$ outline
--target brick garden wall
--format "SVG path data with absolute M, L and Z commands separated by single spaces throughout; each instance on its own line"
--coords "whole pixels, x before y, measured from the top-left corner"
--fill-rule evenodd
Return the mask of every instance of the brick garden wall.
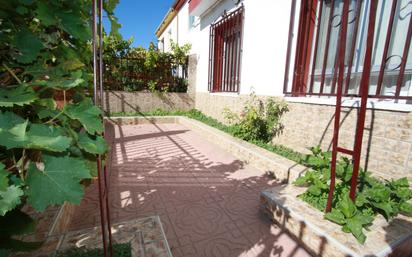
M 104 107 L 105 111 L 112 113 L 117 112 L 148 112 L 153 111 L 157 109 L 168 110 L 168 111 L 175 110 L 189 110 L 194 108 L 194 102 L 193 97 L 186 93 L 161 93 L 139 92 L 108 91 L 104 92 Z
M 381 176 L 395 178 L 407 176 L 412 182 L 412 113 L 377 110 L 367 110 L 366 126 L 363 143 L 363 167 Z M 307 152 L 308 147 L 320 144 L 324 150 L 331 149 L 331 145 L 333 129 L 333 119 L 335 108 L 334 106 L 300 103 L 288 103 L 290 111 L 283 117 L 283 122 L 285 129 L 282 135 L 274 139 L 274 143 L 281 144 L 302 152 Z M 238 113 L 242 108 L 244 103 L 248 98 L 247 94 L 235 97 L 227 96 L 215 95 L 207 93 L 196 93 L 196 108 L 208 115 L 216 118 L 221 121 L 224 121 L 223 109 L 226 107 Z M 348 108 L 343 108 L 341 118 L 342 125 L 340 136 L 340 146 L 351 148 L 353 147 L 357 113 L 356 109 Z

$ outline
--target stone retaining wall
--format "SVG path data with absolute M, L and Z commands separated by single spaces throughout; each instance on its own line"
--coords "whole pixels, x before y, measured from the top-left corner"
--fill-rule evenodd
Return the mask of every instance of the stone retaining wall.
M 412 113 L 377 110 L 367 110 L 366 126 L 363 143 L 362 165 L 371 171 L 383 177 L 396 178 L 407 176 L 412 182 Z M 331 149 L 331 145 L 333 129 L 334 106 L 302 103 L 288 103 L 290 111 L 283 116 L 284 131 L 282 135 L 274 139 L 274 143 L 281 144 L 302 152 L 307 152 L 307 148 L 320 144 L 324 150 Z M 206 93 L 197 93 L 196 98 L 196 108 L 204 113 L 224 122 L 223 108 L 228 108 L 236 112 L 242 110 L 244 102 L 248 99 L 248 95 L 230 96 L 225 96 Z M 341 117 L 342 124 L 339 144 L 343 147 L 352 148 L 355 134 L 357 110 L 352 108 L 343 108 Z
M 170 111 L 177 110 L 189 110 L 194 108 L 194 101 L 193 97 L 186 93 L 162 93 L 140 92 L 109 91 L 104 92 L 104 108 L 106 112 L 114 113 L 117 112 L 134 112 L 132 113 L 141 112 L 150 112 L 159 109 Z

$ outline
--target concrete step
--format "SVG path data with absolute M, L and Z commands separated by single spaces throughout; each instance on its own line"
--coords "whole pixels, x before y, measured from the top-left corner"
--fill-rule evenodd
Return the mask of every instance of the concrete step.
M 412 217 L 408 217 L 400 215 L 389 223 L 379 214 L 373 224 L 366 233 L 367 239 L 363 246 L 350 234 L 341 231 L 341 226 L 326 220 L 323 217 L 323 213 L 296 197 L 307 189 L 290 185 L 281 185 L 261 192 L 261 209 L 276 223 L 286 230 L 292 235 L 302 242 L 306 249 L 316 256 L 335 257 L 342 257 L 351 256 L 355 257 L 366 256 L 374 256 L 378 257 L 389 256 L 399 256 L 412 257 Z

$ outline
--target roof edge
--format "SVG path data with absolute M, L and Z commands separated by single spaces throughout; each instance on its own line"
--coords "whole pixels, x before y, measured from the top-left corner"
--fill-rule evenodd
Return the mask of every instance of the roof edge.
M 175 0 L 171 7 L 166 14 L 159 25 L 156 29 L 155 34 L 158 39 L 161 36 L 173 19 L 181 9 L 186 2 L 188 0 Z

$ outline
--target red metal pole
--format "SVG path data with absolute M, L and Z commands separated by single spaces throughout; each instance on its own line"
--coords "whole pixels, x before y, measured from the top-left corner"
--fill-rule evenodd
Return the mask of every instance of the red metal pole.
M 358 121 L 356 130 L 356 134 L 354 150 L 353 159 L 353 172 L 351 180 L 350 197 L 354 202 L 356 197 L 357 182 L 359 170 L 363 136 L 366 111 L 368 95 L 370 76 L 371 67 L 372 63 L 372 56 L 375 27 L 375 23 L 377 6 L 377 1 L 371 1 L 370 8 L 369 20 L 367 40 L 366 45 L 366 50 L 364 63 L 364 67 L 361 80 L 360 87 L 361 99 L 361 103 L 358 116 Z
M 331 180 L 326 209 L 325 212 L 330 212 L 332 208 L 333 196 L 335 188 L 336 172 L 336 164 L 338 148 L 338 144 L 340 124 L 341 104 L 342 92 L 344 71 L 345 69 L 345 59 L 346 41 L 348 21 L 349 0 L 344 0 L 343 13 L 342 17 L 340 35 L 339 40 L 339 66 L 339 71 L 338 86 L 336 100 L 336 105 L 334 122 L 333 145 L 332 153 L 331 172 Z

